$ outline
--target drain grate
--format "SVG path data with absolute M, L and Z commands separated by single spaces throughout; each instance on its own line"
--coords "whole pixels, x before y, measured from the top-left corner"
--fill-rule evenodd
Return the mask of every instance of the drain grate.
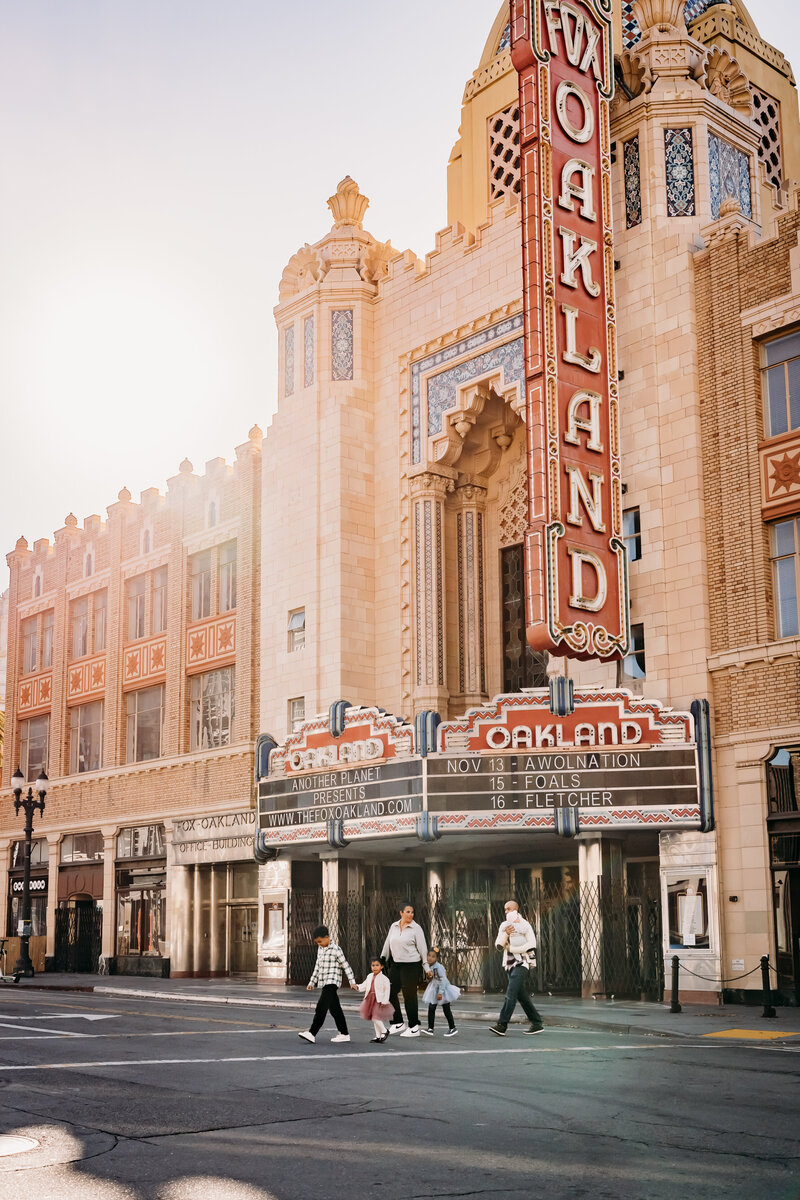
M 18 1154 L 37 1148 L 40 1143 L 36 1140 L 31 1138 L 12 1135 L 0 1135 L 0 1157 Z

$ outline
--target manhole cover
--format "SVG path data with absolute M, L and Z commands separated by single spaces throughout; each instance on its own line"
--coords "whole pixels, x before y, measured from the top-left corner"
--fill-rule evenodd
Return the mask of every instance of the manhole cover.
M 9 1156 L 25 1152 L 38 1147 L 39 1142 L 34 1139 L 25 1137 L 10 1135 L 0 1135 L 0 1156 Z

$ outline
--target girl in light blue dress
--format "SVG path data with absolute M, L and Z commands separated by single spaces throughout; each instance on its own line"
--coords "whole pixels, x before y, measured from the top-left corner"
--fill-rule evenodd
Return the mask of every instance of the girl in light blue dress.
M 432 946 L 427 956 L 428 968 L 434 976 L 423 994 L 423 1002 L 428 1003 L 428 1024 L 424 1032 L 433 1037 L 437 1004 L 441 1004 L 443 1012 L 448 1023 L 448 1029 L 445 1033 L 444 1037 L 454 1037 L 457 1032 L 450 1005 L 460 996 L 460 989 L 449 981 L 443 967 L 439 961 L 439 949 Z

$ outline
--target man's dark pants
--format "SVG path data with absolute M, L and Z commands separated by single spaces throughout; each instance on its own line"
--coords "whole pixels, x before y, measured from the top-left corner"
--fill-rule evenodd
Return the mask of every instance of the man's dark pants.
M 348 1028 L 339 999 L 337 986 L 333 984 L 327 984 L 322 987 L 317 1003 L 313 1020 L 310 1027 L 310 1032 L 315 1035 L 321 1028 L 329 1011 L 332 1015 L 338 1031 L 343 1034 L 348 1034 Z
M 508 1024 L 518 1001 L 531 1023 L 541 1026 L 543 1024 L 541 1016 L 534 1005 L 527 989 L 529 973 L 528 968 L 518 965 L 509 972 L 507 990 L 504 1002 L 499 1018 L 499 1024 L 504 1025 Z
M 407 1019 L 410 1028 L 419 1025 L 417 988 L 420 979 L 421 965 L 418 961 L 413 963 L 393 963 L 390 973 L 390 979 L 391 987 L 390 1000 L 394 1007 L 392 1022 L 398 1024 L 404 1022 L 399 1002 L 399 993 L 402 991 L 406 1009 Z

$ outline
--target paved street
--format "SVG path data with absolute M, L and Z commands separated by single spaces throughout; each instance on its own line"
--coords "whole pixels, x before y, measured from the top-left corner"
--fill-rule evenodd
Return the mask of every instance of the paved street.
M 352 1044 L 332 1047 L 330 1027 L 315 1047 L 296 1038 L 307 1023 L 302 1012 L 71 993 L 50 994 L 10 989 L 0 991 L 0 1133 L 34 1137 L 40 1147 L 0 1158 L 1 1194 L 20 1200 L 237 1198 L 300 1200 L 381 1193 L 387 1200 L 473 1196 L 661 1200 L 674 1197 L 783 1200 L 800 1196 L 800 1039 L 770 1028 L 771 1039 L 718 1036 L 662 1038 L 597 1030 L 550 1027 L 532 1039 L 518 1025 L 501 1041 L 478 1021 L 463 1021 L 457 1038 L 390 1039 L 386 1046 L 371 1046 L 369 1026 L 351 1017 Z

